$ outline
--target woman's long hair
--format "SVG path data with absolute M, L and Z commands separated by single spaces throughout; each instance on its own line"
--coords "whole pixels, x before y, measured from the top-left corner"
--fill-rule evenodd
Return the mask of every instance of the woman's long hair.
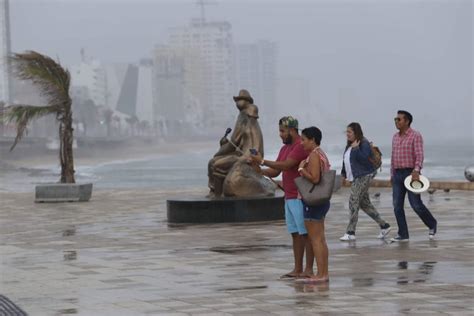
M 357 140 L 361 142 L 364 137 L 362 129 L 360 124 L 356 122 L 352 122 L 346 127 L 352 129 L 355 135 L 355 140 Z M 348 140 L 347 142 L 346 149 L 351 146 L 352 142 Z

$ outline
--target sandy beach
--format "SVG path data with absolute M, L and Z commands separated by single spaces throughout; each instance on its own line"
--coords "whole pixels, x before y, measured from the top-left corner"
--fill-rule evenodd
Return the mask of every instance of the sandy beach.
M 176 154 L 201 150 L 204 148 L 214 149 L 218 150 L 218 143 L 210 141 L 184 142 L 174 142 L 135 140 L 129 140 L 118 145 L 102 147 L 80 147 L 74 149 L 74 162 L 76 167 L 83 165 L 88 166 L 118 161 L 148 159 L 158 156 Z M 2 154 L 2 164 L 0 164 L 0 169 L 5 170 L 13 168 L 36 168 L 44 166 L 59 165 L 58 158 L 58 150 L 54 150 L 31 152 L 24 148 L 17 148 L 12 152 L 4 151 Z

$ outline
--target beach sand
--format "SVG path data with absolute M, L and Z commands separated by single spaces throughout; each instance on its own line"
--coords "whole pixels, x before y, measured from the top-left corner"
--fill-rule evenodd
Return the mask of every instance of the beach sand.
M 142 140 L 130 140 L 113 146 L 93 147 L 80 147 L 73 150 L 75 166 L 87 165 L 88 166 L 118 161 L 153 158 L 155 156 L 170 155 L 198 150 L 205 148 L 218 150 L 218 143 L 209 141 L 191 142 L 146 142 Z M 59 165 L 58 150 L 49 150 L 33 151 L 23 148 L 19 148 L 10 153 L 5 151 L 2 154 L 2 163 L 0 163 L 0 170 L 16 169 L 21 168 L 39 168 L 43 166 Z

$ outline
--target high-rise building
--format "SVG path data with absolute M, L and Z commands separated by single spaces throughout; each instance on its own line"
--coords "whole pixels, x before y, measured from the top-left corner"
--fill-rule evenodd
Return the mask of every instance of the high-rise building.
M 185 83 L 185 71 L 184 56 L 182 50 L 175 49 L 168 46 L 160 45 L 154 51 L 153 83 L 154 119 L 159 120 L 165 120 L 176 121 L 182 118 L 185 108 L 184 96 L 186 88 Z
M 237 89 L 248 89 L 253 97 L 254 101 L 259 107 L 262 119 L 261 125 L 272 124 L 275 119 L 274 115 L 276 112 L 276 87 L 277 81 L 276 77 L 277 67 L 277 47 L 276 42 L 261 40 L 254 43 L 248 44 L 241 44 L 236 46 L 235 55 L 235 65 L 237 81 Z
M 197 100 L 204 114 L 204 121 L 206 126 L 219 128 L 228 125 L 233 119 L 235 113 L 229 110 L 233 105 L 232 97 L 235 93 L 235 77 L 232 32 L 230 22 L 205 22 L 201 19 L 191 20 L 190 25 L 171 29 L 168 46 L 173 49 L 181 52 L 184 68 L 184 82 L 186 93 Z
M 121 114 L 131 117 L 135 117 L 141 121 L 147 121 L 151 124 L 153 120 L 153 109 L 152 72 L 153 68 L 151 59 L 141 59 L 138 64 L 119 63 L 106 65 L 105 69 L 107 81 L 107 107 Z
M 204 126 L 203 122 L 204 118 L 203 111 L 199 97 L 203 86 L 198 79 L 202 73 L 198 70 L 201 64 L 188 56 L 193 53 L 180 48 L 162 45 L 158 45 L 154 51 L 153 90 L 153 116 L 155 121 L 160 125 L 164 135 L 185 136 L 196 135 L 200 133 L 200 128 Z
M 73 97 L 84 99 L 84 98 L 91 99 L 96 106 L 105 106 L 107 103 L 107 83 L 105 70 L 99 61 L 95 60 L 87 61 L 88 60 L 83 60 L 80 65 L 71 67 L 71 91 Z
M 8 57 L 10 53 L 10 36 L 9 13 L 9 0 L 0 0 L 0 101 L 6 103 L 6 104 L 10 103 L 10 79 L 9 64 Z

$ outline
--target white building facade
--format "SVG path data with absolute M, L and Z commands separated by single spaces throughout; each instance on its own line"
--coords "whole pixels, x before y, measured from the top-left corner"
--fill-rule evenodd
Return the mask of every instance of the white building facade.
M 72 66 L 71 69 L 71 84 L 73 97 L 77 97 L 83 99 L 89 99 L 93 101 L 96 106 L 103 106 L 107 105 L 107 80 L 105 70 L 99 61 L 95 60 L 87 61 L 83 60 L 80 65 Z
M 220 127 L 229 125 L 235 116 L 235 112 L 231 110 L 233 106 L 232 96 L 236 94 L 235 87 L 234 49 L 231 24 L 227 22 L 204 22 L 200 20 L 193 20 L 187 27 L 171 28 L 168 46 L 182 53 L 184 68 L 184 83 L 186 92 L 199 103 L 204 115 L 205 125 L 209 127 Z
M 11 102 L 10 87 L 10 69 L 9 64 L 8 57 L 10 53 L 10 32 L 9 9 L 9 0 L 0 0 L 0 101 L 7 104 Z
M 261 124 L 273 124 L 275 119 L 276 107 L 277 73 L 277 46 L 275 42 L 265 40 L 261 40 L 254 43 L 236 45 L 235 54 L 235 64 L 237 83 L 238 89 L 246 89 L 250 91 L 256 105 L 258 105 L 261 115 Z

